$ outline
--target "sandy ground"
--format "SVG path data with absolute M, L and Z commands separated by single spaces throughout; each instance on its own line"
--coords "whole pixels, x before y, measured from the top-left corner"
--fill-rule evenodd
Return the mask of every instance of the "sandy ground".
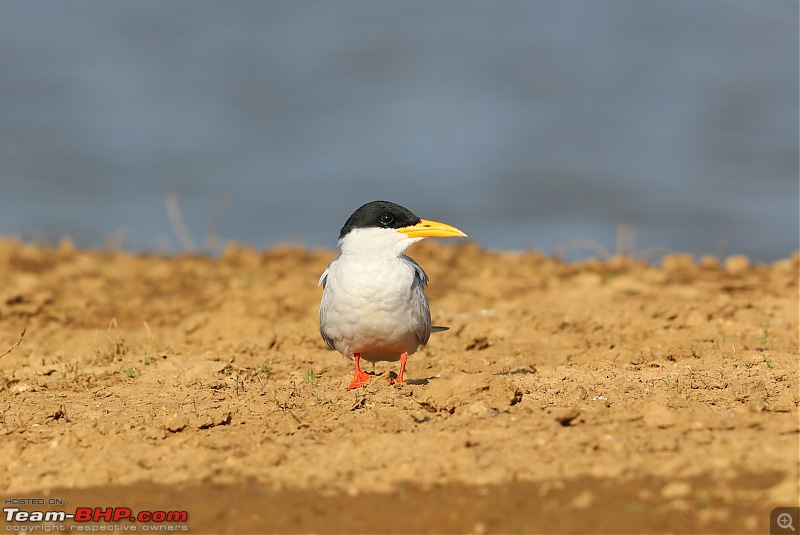
M 405 384 L 392 386 L 377 376 L 361 391 L 344 391 L 352 375 L 351 363 L 326 348 L 317 331 L 318 278 L 335 252 L 283 247 L 262 252 L 230 245 L 218 261 L 198 256 L 169 257 L 77 251 L 67 242 L 51 250 L 0 239 L 0 353 L 11 347 L 27 327 L 23 341 L 0 360 L 0 488 L 4 499 L 62 499 L 67 513 L 78 506 L 187 511 L 189 532 L 432 532 L 767 532 L 771 508 L 798 504 L 799 423 L 798 416 L 798 255 L 771 265 L 751 265 L 741 256 L 721 262 L 671 254 L 656 268 L 623 258 L 568 264 L 534 253 L 494 253 L 469 244 L 422 243 L 408 251 L 432 277 L 428 293 L 435 324 L 450 326 L 410 359 Z M 397 364 L 378 365 L 371 371 L 386 378 Z

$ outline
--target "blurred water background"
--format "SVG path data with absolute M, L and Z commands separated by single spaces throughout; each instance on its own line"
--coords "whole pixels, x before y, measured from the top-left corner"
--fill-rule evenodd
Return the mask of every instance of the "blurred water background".
M 180 251 L 183 247 L 165 210 L 165 200 L 177 200 L 196 247 L 215 250 L 228 239 L 264 248 L 283 242 L 333 247 L 344 219 L 363 202 L 388 198 L 425 217 L 456 225 L 485 248 L 565 251 L 569 258 L 591 253 L 574 240 L 593 240 L 612 251 L 617 247 L 619 224 L 626 224 L 626 247 L 717 254 L 743 253 L 760 262 L 783 258 L 798 248 L 798 2 L 791 0 L 558 0 L 436 1 L 308 0 L 211 2 L 202 0 L 58 1 L 3 0 L 0 4 L 0 234 L 53 242 L 66 235 L 82 246 L 105 248 L 109 242 L 138 251 Z

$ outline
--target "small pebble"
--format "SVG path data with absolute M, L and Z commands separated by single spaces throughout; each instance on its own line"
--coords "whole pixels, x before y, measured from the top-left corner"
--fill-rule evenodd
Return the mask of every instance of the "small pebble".
M 482 400 L 479 400 L 474 402 L 467 407 L 466 413 L 474 417 L 483 417 L 492 415 L 496 412 Z
M 164 423 L 164 428 L 168 431 L 175 433 L 179 432 L 186 428 L 189 424 L 188 417 L 184 415 L 176 413 Z
M 748 403 L 747 407 L 750 412 L 755 413 L 760 413 L 765 411 L 767 406 L 763 399 L 755 398 Z
M 574 405 L 579 403 L 585 400 L 588 396 L 587 390 L 583 386 L 579 385 L 576 388 L 567 393 L 564 399 L 564 403 L 570 405 Z
M 592 492 L 588 490 L 584 490 L 577 496 L 573 499 L 571 503 L 572 507 L 576 509 L 583 510 L 588 509 L 594 502 L 594 497 Z

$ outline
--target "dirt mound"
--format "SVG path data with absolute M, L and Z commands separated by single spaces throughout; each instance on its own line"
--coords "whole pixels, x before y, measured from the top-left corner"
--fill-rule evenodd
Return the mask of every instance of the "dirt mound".
M 317 331 L 318 277 L 335 253 L 285 246 L 262 252 L 231 245 L 218 260 L 195 256 L 166 257 L 75 250 L 68 243 L 51 250 L 0 240 L 0 354 L 27 328 L 22 344 L 0 359 L 0 484 L 5 498 L 51 496 L 100 507 L 129 506 L 188 510 L 191 531 L 286 532 L 417 532 L 766 531 L 772 507 L 798 504 L 798 255 L 769 266 L 752 264 L 738 256 L 721 263 L 672 254 L 657 268 L 624 258 L 568 264 L 534 253 L 495 253 L 470 245 L 417 244 L 409 252 L 430 274 L 429 297 L 434 323 L 451 327 L 409 360 L 406 385 L 391 385 L 375 377 L 363 390 L 346 392 L 352 364 L 326 348 Z M 393 364 L 366 365 L 365 371 L 388 376 Z

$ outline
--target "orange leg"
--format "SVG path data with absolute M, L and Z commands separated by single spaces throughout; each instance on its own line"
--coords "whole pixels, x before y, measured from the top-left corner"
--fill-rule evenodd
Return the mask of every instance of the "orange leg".
M 362 371 L 360 367 L 360 354 L 358 353 L 353 354 L 355 366 L 355 372 L 354 377 L 351 382 L 347 388 L 349 390 L 359 388 L 366 385 L 371 376 Z
M 405 368 L 408 358 L 407 354 L 404 351 L 400 356 L 400 368 L 398 376 L 395 382 L 400 383 L 404 382 L 404 374 Z
M 387 381 L 391 384 L 400 383 L 404 383 L 404 372 L 408 357 L 404 351 L 400 356 L 400 369 L 398 375 L 396 379 L 387 378 Z

